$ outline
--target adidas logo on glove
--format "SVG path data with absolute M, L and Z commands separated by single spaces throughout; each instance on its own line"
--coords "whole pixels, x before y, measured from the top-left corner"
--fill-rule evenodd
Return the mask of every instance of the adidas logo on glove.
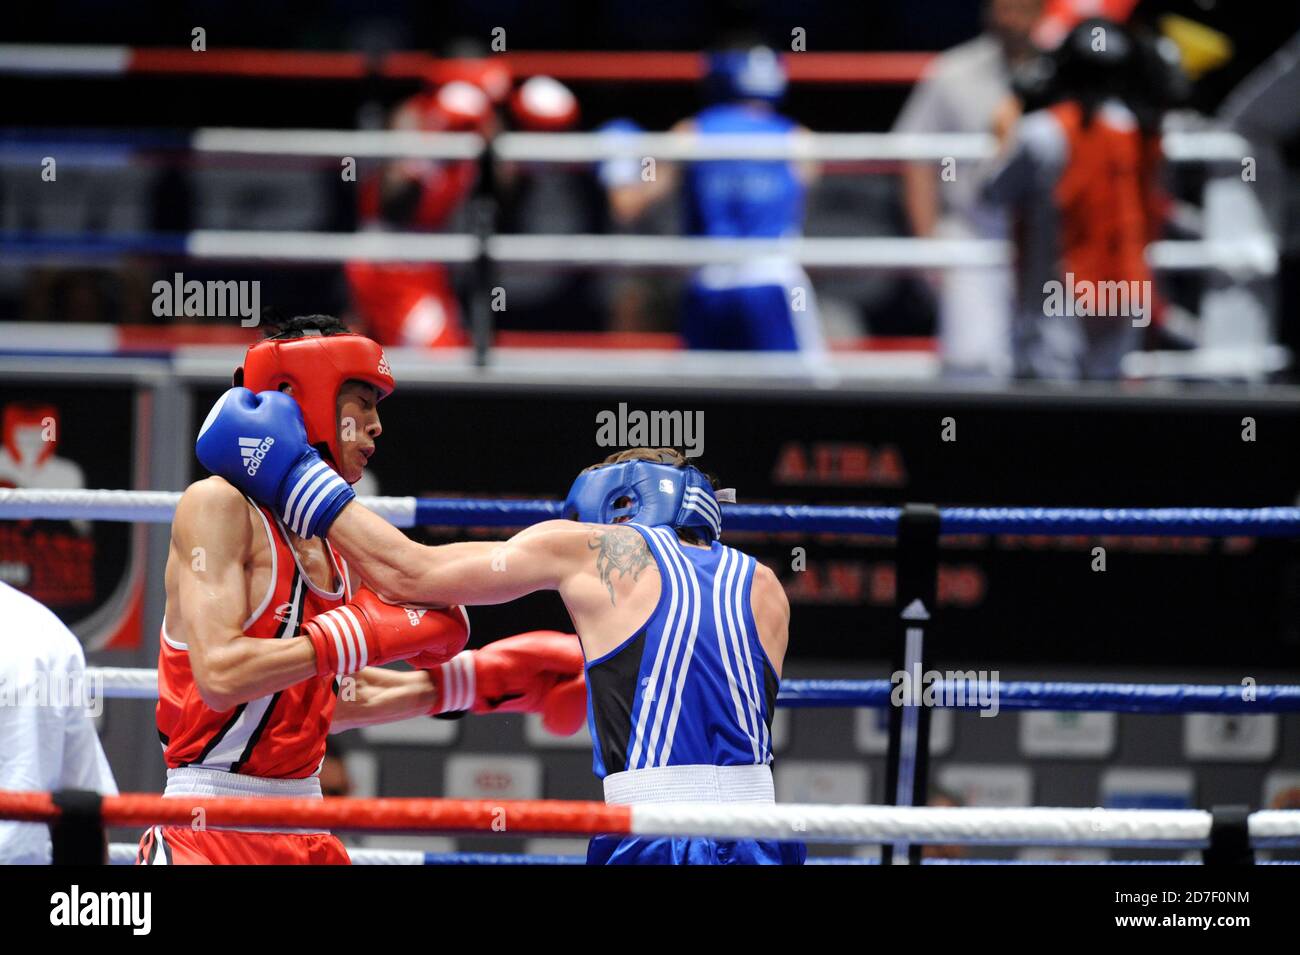
M 241 453 L 241 457 L 246 468 L 246 472 L 250 477 L 255 476 L 264 458 L 275 441 L 273 437 L 260 438 L 240 437 L 238 440 Z
M 423 616 L 427 613 L 426 609 L 404 608 L 412 627 L 418 626 Z

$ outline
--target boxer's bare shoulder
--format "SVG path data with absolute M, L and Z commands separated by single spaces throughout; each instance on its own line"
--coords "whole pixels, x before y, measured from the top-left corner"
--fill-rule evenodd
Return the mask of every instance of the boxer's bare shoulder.
M 213 476 L 191 484 L 180 497 L 172 524 L 172 539 L 174 545 L 194 540 L 197 536 L 220 538 L 228 547 L 237 548 L 242 545 L 245 550 L 252 541 L 251 524 L 252 509 L 241 492 L 222 478 Z

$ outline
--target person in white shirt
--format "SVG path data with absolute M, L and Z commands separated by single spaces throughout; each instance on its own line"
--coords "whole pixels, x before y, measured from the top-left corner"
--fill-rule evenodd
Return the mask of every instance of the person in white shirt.
M 996 111 L 1011 91 L 1012 70 L 1035 53 L 1029 37 L 1042 9 L 1042 0 L 984 0 L 984 33 L 937 56 L 911 93 L 892 131 L 913 134 L 992 133 Z M 938 338 L 944 373 L 950 377 L 1001 380 L 1011 375 L 1010 325 L 1013 302 L 1012 276 L 1008 268 L 947 268 L 931 275 L 938 296 Z M 913 234 L 920 238 L 1006 240 L 1009 236 L 1009 223 L 1004 209 L 981 199 L 979 166 L 960 162 L 951 172 L 935 162 L 910 162 L 903 166 L 902 190 L 904 210 Z
M 118 791 L 87 705 L 94 697 L 85 675 L 84 653 L 78 640 L 54 613 L 31 597 L 0 582 L 0 746 L 0 790 L 53 792 L 62 789 L 94 790 L 102 795 L 116 795 Z M 0 864 L 48 864 L 51 859 L 51 839 L 47 825 L 0 820 Z

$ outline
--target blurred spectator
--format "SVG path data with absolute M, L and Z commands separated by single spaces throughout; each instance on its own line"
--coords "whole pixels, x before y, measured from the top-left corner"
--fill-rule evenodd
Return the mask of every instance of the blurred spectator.
M 6 621 L 6 635 L 0 642 L 0 685 L 6 699 L 0 702 L 0 790 L 51 792 L 63 789 L 91 790 L 104 795 L 116 795 L 118 791 L 87 706 L 92 688 L 86 680 L 84 653 L 78 640 L 56 616 L 42 604 L 4 583 L 0 583 L 0 617 Z M 45 864 L 51 861 L 51 841 L 47 825 L 0 821 L 0 864 Z
M 895 133 L 991 133 L 995 113 L 1010 91 L 1012 70 L 1034 54 L 1029 36 L 1042 8 L 1042 0 L 985 0 L 985 32 L 939 56 L 913 90 L 895 124 Z M 1007 338 L 1012 306 L 1011 279 L 1007 270 L 950 268 L 936 276 L 940 351 L 946 372 L 953 375 L 1003 378 L 1012 371 Z M 952 179 L 941 178 L 944 170 L 933 161 L 905 165 L 903 176 L 903 203 L 913 233 L 919 237 L 949 239 L 1006 239 L 1008 232 L 1006 214 L 981 200 L 979 177 L 969 165 L 958 166 Z
M 351 795 L 354 790 L 345 759 L 348 748 L 340 735 L 329 735 L 326 740 L 326 750 L 319 773 L 322 795 L 326 797 Z
M 506 233 L 563 235 L 599 233 L 601 196 L 592 182 L 554 162 L 499 162 L 495 168 L 495 195 L 500 205 L 496 231 Z M 497 266 L 508 297 L 496 319 L 498 329 L 586 331 L 606 328 L 606 317 L 593 300 L 598 279 L 607 270 L 544 269 Z M 509 98 L 508 116 L 513 129 L 528 133 L 554 133 L 571 131 L 578 123 L 580 114 L 579 101 L 567 86 L 550 77 L 537 74 L 520 84 Z
M 614 160 L 602 164 L 599 174 L 608 191 L 614 220 L 626 225 L 681 186 L 688 235 L 725 239 L 792 237 L 802 233 L 805 192 L 818 173 L 816 164 L 761 160 L 700 161 L 682 165 L 660 162 L 653 169 L 637 160 Z M 768 256 L 734 264 L 708 265 L 696 271 L 687 287 L 680 329 L 688 347 L 702 349 L 800 351 L 818 356 L 824 348 L 811 280 L 797 262 L 781 256 Z M 808 131 L 775 110 L 787 87 L 784 69 L 773 50 L 756 47 L 745 50 L 725 50 L 712 55 L 706 84 L 712 104 L 692 118 L 677 122 L 671 132 L 710 135 L 746 134 L 787 135 Z M 623 121 L 610 132 L 636 130 L 631 121 Z
M 967 855 L 966 847 L 962 845 L 927 845 L 922 848 L 922 858 L 957 859 Z M 963 805 L 962 801 L 955 795 L 948 791 L 940 789 L 934 789 L 931 793 L 927 802 L 927 806 L 935 808 L 957 808 Z
M 438 263 L 388 263 L 350 262 L 345 268 L 357 313 L 365 325 L 365 333 L 386 345 L 445 347 L 464 345 L 466 337 L 448 266 Z M 362 182 L 360 192 L 361 218 L 365 230 L 436 231 L 444 228 L 475 187 L 479 173 L 476 160 L 443 161 L 424 158 L 405 158 L 386 164 L 381 171 Z M 457 80 L 407 99 L 394 110 L 389 126 L 397 130 L 489 133 L 497 126 L 492 101 L 478 84 Z
M 1077 25 L 1036 74 L 1043 79 L 1021 89 L 1030 111 L 1020 120 L 1020 99 L 1007 97 L 995 122 L 1001 151 L 983 191 L 985 199 L 1008 206 L 1015 219 L 1017 301 L 1010 339 L 1017 376 L 1070 380 L 1119 378 L 1123 356 L 1137 347 L 1156 310 L 1154 285 L 1144 250 L 1160 229 L 1159 150 L 1159 109 L 1150 94 L 1138 40 L 1118 23 L 1093 19 Z
M 1300 129 L 1300 36 L 1295 35 L 1231 91 L 1218 110 L 1218 120 L 1250 141 L 1249 176 L 1241 161 L 1219 164 L 1205 190 L 1205 238 L 1210 241 L 1265 249 L 1286 247 L 1287 213 L 1296 207 L 1287 201 L 1288 174 L 1283 150 L 1295 142 Z M 1229 276 L 1210 273 L 1201 305 L 1203 343 L 1208 346 L 1259 347 L 1277 340 L 1278 276 L 1269 274 Z M 1292 322 L 1284 329 L 1293 348 L 1299 340 Z

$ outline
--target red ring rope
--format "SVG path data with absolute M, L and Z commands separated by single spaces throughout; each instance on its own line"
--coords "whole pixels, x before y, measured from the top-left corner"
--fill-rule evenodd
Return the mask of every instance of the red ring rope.
M 250 826 L 338 829 L 357 831 L 417 831 L 591 834 L 599 833 L 630 834 L 631 808 L 595 802 L 548 800 L 374 799 L 343 798 L 309 799 L 282 798 L 164 797 L 154 794 L 129 794 L 103 797 L 102 816 L 105 825 L 144 826 L 157 824 L 190 826 L 196 820 L 196 810 L 202 809 L 205 827 Z M 48 823 L 60 814 L 50 793 L 0 792 L 0 819 Z

